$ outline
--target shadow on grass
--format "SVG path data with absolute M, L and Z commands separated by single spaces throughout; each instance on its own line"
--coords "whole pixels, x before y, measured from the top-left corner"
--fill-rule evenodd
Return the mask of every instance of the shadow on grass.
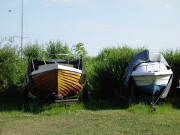
M 180 98 L 176 97 L 171 97 L 169 98 L 168 98 L 167 102 L 169 102 L 172 106 L 173 108 L 180 109 Z
M 0 93 L 0 112 L 4 112 L 17 111 L 27 112 L 35 114 L 37 114 L 47 110 L 48 108 L 52 108 L 51 107 L 50 105 L 50 103 L 41 103 L 35 100 L 33 100 L 28 103 L 24 101 L 23 94 L 22 90 L 15 89 L 11 89 Z M 129 107 L 129 105 L 119 100 L 97 100 L 89 99 L 87 103 L 86 101 L 84 104 L 84 108 L 88 110 L 100 110 L 117 109 L 125 109 Z M 48 107 L 46 106 L 50 106 L 50 107 Z
M 112 110 L 121 109 L 125 109 L 129 108 L 130 105 L 127 100 L 122 100 L 116 98 L 112 100 L 95 100 L 91 99 L 87 101 L 89 102 L 85 102 L 84 105 L 85 109 L 90 110 L 105 110 L 114 109 Z M 171 104 L 173 108 L 180 109 L 180 98 L 176 98 L 178 97 L 174 98 L 171 97 L 166 100 L 164 101 L 166 102 L 158 102 L 158 105 L 163 105 L 163 103 Z M 141 102 L 145 104 L 150 105 L 149 103 Z M 136 104 L 141 103 L 139 102 L 137 103 L 133 103 Z
M 33 100 L 28 103 L 25 102 L 23 97 L 23 93 L 22 90 L 15 89 L 11 90 L 7 90 L 3 92 L 0 93 L 0 112 L 5 112 L 18 111 L 36 114 L 40 113 L 49 109 L 53 108 L 53 105 L 50 105 L 50 103 L 41 103 L 37 101 Z M 117 98 L 110 100 L 95 100 L 91 98 L 87 100 L 89 101 L 83 103 L 84 109 L 96 111 L 97 110 L 112 110 L 121 109 L 125 109 L 129 108 L 129 104 L 128 104 L 127 100 L 121 100 Z M 180 109 L 180 99 L 178 98 L 169 98 L 168 101 L 174 108 Z M 64 105 L 60 105 L 60 104 L 56 106 L 64 107 Z
M 22 90 L 14 89 L 9 89 L 11 90 L 6 90 L 0 93 L 0 112 L 4 112 L 17 111 L 29 112 L 32 113 L 37 114 L 45 110 L 44 107 L 44 106 L 48 104 L 41 104 L 36 101 L 33 101 L 28 103 L 24 101 L 23 94 Z
M 128 102 L 116 99 L 110 100 L 97 100 L 89 99 L 88 101 L 84 103 L 84 105 L 85 109 L 90 110 L 109 110 L 114 109 L 112 110 L 121 109 L 127 109 L 129 106 Z

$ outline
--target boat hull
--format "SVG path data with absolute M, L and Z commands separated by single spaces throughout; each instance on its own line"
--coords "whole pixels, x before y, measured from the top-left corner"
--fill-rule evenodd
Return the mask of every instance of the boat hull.
M 33 83 L 34 84 L 29 86 L 29 89 L 33 95 L 39 98 L 47 98 L 48 96 L 53 94 L 57 95 L 62 98 L 73 96 L 79 93 L 83 87 L 83 85 L 84 84 L 80 83 L 80 80 L 82 73 L 77 72 L 73 71 L 70 71 L 62 69 L 52 69 L 50 70 L 49 70 L 41 72 L 34 74 L 32 74 Z
M 170 71 L 166 71 L 166 74 L 162 74 L 157 72 L 158 73 L 145 73 L 147 72 L 143 73 L 145 74 L 141 73 L 138 75 L 138 73 L 133 73 L 132 76 L 135 82 L 136 86 L 139 90 L 143 91 L 149 94 L 154 94 L 158 92 L 159 91 L 160 91 L 166 87 L 169 81 L 171 74 L 171 72 Z
M 155 94 L 165 88 L 167 86 L 162 85 L 158 85 L 154 84 L 156 85 L 146 85 L 140 86 L 136 86 L 139 90 L 144 91 L 144 92 L 152 95 L 153 94 Z

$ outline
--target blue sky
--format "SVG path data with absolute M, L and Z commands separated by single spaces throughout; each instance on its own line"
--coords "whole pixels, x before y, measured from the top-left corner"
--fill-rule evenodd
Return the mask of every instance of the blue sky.
M 29 38 L 24 39 L 24 43 L 37 41 L 44 44 L 50 40 L 59 40 L 65 43 L 66 41 L 70 48 L 71 47 L 79 42 L 83 43 L 90 56 L 96 56 L 103 48 L 127 44 L 132 47 L 144 46 L 151 50 L 158 51 L 169 48 L 176 48 L 180 49 L 180 0 L 24 0 L 24 36 Z M 0 5 L 0 37 L 18 36 L 21 32 L 21 0 L 1 0 Z M 15 42 L 20 43 L 20 39 L 15 37 Z M 7 10 L 13 10 L 10 12 Z

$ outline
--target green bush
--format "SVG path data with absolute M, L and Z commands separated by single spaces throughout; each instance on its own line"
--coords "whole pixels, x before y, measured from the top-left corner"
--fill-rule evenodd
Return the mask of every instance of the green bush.
M 63 43 L 59 41 L 54 42 L 56 41 L 48 41 L 50 42 L 45 45 L 47 45 L 46 52 L 47 55 L 54 54 L 70 54 L 71 55 L 72 54 L 67 44 L 65 42 L 64 46 Z M 50 56 L 50 58 L 54 58 L 67 59 L 67 57 L 63 56 L 58 56 L 52 55 L 54 56 Z
M 123 100 L 127 100 L 127 90 L 124 85 L 125 73 L 125 71 L 127 67 L 133 56 L 143 50 L 145 50 L 143 48 L 133 49 L 129 47 L 125 46 L 120 47 L 120 46 L 116 48 L 115 47 L 111 48 L 106 48 L 102 50 L 96 58 L 93 58 L 89 59 L 89 62 L 86 62 L 87 80 L 88 88 L 89 86 L 90 95 L 98 99 L 110 99 L 115 97 L 119 97 L 119 99 Z
M 176 49 L 175 50 L 171 49 L 165 49 L 167 50 L 163 50 L 162 53 L 164 56 L 166 60 L 171 67 L 173 72 L 173 82 L 171 88 L 171 90 L 169 94 L 169 95 L 173 97 L 177 96 L 175 97 L 180 97 L 180 91 L 177 89 L 175 88 L 179 85 L 178 80 L 179 76 L 180 78 L 180 50 Z
M 24 78 L 25 72 L 27 68 L 27 65 L 26 60 L 20 58 L 19 52 L 18 48 L 14 45 L 13 44 L 13 39 L 11 38 L 7 39 L 5 39 L 2 43 L 1 41 L 0 52 L 0 91 L 1 91 L 12 88 L 13 87 L 23 87 L 24 83 Z
M 45 55 L 46 53 L 43 45 L 39 45 L 37 41 L 36 42 L 35 44 L 30 43 L 30 42 L 26 44 L 26 45 L 23 50 L 24 55 L 27 59 L 28 57 L 28 60 L 32 60 L 31 59 L 39 57 Z
M 84 44 L 83 43 L 79 43 L 73 46 L 73 52 L 75 53 L 73 53 L 76 58 L 80 58 L 84 59 L 88 53 L 87 52 L 84 47 Z

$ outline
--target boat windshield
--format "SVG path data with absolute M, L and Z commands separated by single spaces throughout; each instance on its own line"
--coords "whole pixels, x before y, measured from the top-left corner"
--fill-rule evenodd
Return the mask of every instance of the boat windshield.
M 157 72 L 165 70 L 167 70 L 167 68 L 165 64 L 160 62 L 150 62 L 146 63 L 143 63 L 137 66 L 135 70 L 135 71 L 140 72 Z

